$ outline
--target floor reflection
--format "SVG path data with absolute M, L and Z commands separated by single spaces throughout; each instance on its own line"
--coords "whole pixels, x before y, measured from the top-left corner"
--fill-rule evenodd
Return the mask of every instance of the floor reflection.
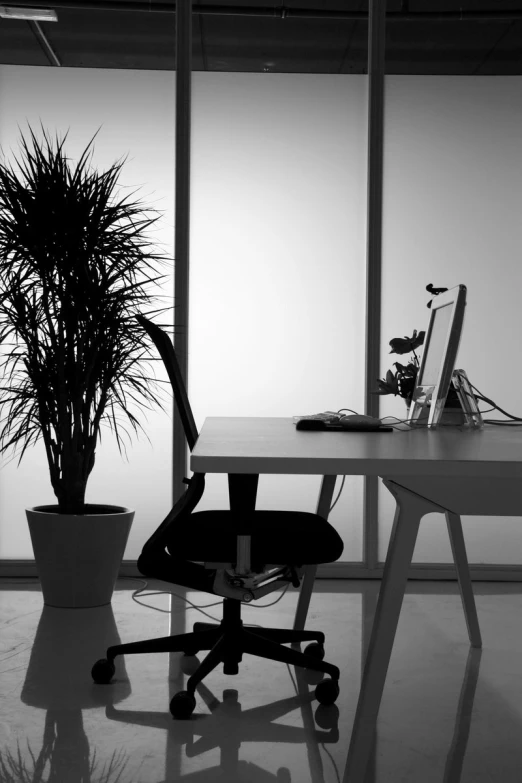
M 461 783 L 464 763 L 471 724 L 471 720 L 479 675 L 480 665 L 483 649 L 470 647 L 469 650 L 457 708 L 451 745 L 447 756 L 442 783 Z M 382 775 L 377 772 L 376 758 L 378 743 L 378 732 L 375 727 L 368 726 L 368 730 L 373 736 L 373 751 L 366 772 L 365 783 L 375 783 L 382 780 Z M 342 783 L 350 783 L 346 772 Z
M 45 727 L 41 749 L 37 754 L 29 743 L 23 748 L 18 740 L 16 754 L 9 750 L 0 751 L 0 783 L 83 783 L 118 783 L 127 765 L 124 750 L 114 751 L 109 761 L 98 760 L 95 748 L 91 750 L 83 725 L 83 715 L 81 710 L 48 710 L 45 717 Z
M 193 663 L 180 654 L 117 656 L 115 677 L 108 686 L 93 683 L 90 669 L 109 647 L 125 641 L 164 636 L 169 626 L 181 631 L 198 616 L 188 613 L 182 602 L 170 601 L 167 615 L 133 603 L 128 590 L 118 591 L 112 606 L 81 610 L 44 607 L 39 590 L 0 590 L 0 783 L 219 783 L 349 783 L 343 777 L 378 585 L 344 582 L 317 589 L 309 622 L 326 633 L 329 660 L 341 666 L 341 694 L 336 704 L 325 708 L 315 700 L 316 673 L 246 655 L 237 677 L 225 676 L 219 667 L 198 686 L 198 709 L 187 722 L 173 719 L 168 708 L 170 697 L 183 688 Z M 522 632 L 514 619 L 522 608 L 522 585 L 474 585 L 484 645 L 482 650 L 470 648 L 457 585 L 433 584 L 408 586 L 377 723 L 369 729 L 376 744 L 364 783 L 520 783 L 522 705 Z M 291 595 L 276 611 L 270 606 L 245 619 L 283 627 L 290 625 L 294 607 Z
M 308 690 L 307 673 L 295 669 L 299 691 L 298 695 L 260 706 L 244 710 L 238 698 L 238 690 L 225 688 L 220 701 L 203 681 L 197 687 L 197 691 L 210 711 L 209 715 L 193 714 L 189 720 L 174 720 L 169 712 L 149 712 L 117 709 L 111 705 L 106 707 L 106 718 L 130 724 L 157 728 L 168 732 L 167 745 L 185 746 L 185 753 L 189 759 L 220 748 L 220 765 L 175 777 L 178 781 L 228 781 L 232 783 L 262 783 L 270 781 L 280 783 L 291 783 L 292 777 L 289 768 L 281 767 L 275 776 L 257 765 L 239 759 L 241 744 L 245 742 L 322 744 L 339 742 L 338 720 L 339 711 L 336 705 L 329 706 L 319 705 L 315 715 L 323 730 L 278 724 L 274 722 L 296 709 L 311 713 L 311 706 L 315 699 L 314 694 Z M 312 763 L 312 781 L 324 781 L 320 770 L 315 769 Z
M 65 783 L 118 783 L 125 766 L 125 754 L 123 750 L 113 752 L 111 758 L 103 762 L 97 758 L 96 749 L 91 748 L 84 727 L 83 711 L 117 703 L 129 697 L 131 689 L 123 657 L 118 660 L 117 681 L 114 688 L 104 690 L 95 685 L 88 675 L 94 657 L 99 651 L 100 643 L 106 646 L 121 643 L 111 605 L 89 609 L 61 609 L 44 606 L 38 625 L 20 700 L 26 705 L 47 711 L 41 749 L 37 751 L 29 746 L 23 753 L 19 742 L 16 755 L 7 750 L 0 754 L 0 783 L 28 782 Z
M 471 720 L 479 675 L 480 665 L 483 649 L 470 647 L 467 660 L 465 673 L 461 690 L 455 723 L 453 738 L 446 762 L 443 783 L 460 783 L 471 726 Z

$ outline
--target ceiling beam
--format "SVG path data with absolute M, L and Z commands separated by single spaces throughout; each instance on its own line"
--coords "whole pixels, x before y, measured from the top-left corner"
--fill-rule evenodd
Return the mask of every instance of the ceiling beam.
M 279 18 L 283 20 L 302 18 L 325 19 L 351 21 L 368 21 L 368 13 L 364 11 L 350 11 L 315 9 L 304 9 L 280 7 L 260 6 L 210 5 L 201 4 L 193 6 L 193 13 L 203 15 L 253 16 Z M 10 7 L 61 8 L 71 10 L 111 11 L 175 14 L 175 2 L 130 2 L 126 0 L 64 0 L 16 0 L 14 4 L 3 2 Z M 493 10 L 473 11 L 413 12 L 408 10 L 386 13 L 386 22 L 406 21 L 406 22 L 457 22 L 461 21 L 484 22 L 498 21 L 505 22 L 522 19 L 522 10 Z
M 53 66 L 61 66 L 62 64 L 45 34 L 38 22 L 34 21 L 27 21 L 28 24 L 39 43 L 49 62 Z

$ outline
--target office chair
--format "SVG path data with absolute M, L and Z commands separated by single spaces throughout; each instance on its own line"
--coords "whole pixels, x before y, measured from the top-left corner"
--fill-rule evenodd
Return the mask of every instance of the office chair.
M 333 704 L 339 693 L 339 668 L 324 661 L 324 632 L 270 628 L 244 627 L 240 615 L 242 601 L 249 602 L 290 583 L 299 588 L 305 565 L 333 562 L 343 553 L 343 541 L 333 527 L 321 516 L 308 512 L 219 510 L 194 512 L 204 492 L 205 475 L 199 473 L 184 481 L 188 487 L 167 516 L 145 544 L 137 564 L 142 575 L 223 597 L 223 618 L 220 624 L 197 622 L 192 626 L 194 632 L 109 647 L 105 658 L 94 664 L 91 675 L 96 683 L 109 683 L 115 671 L 114 660 L 117 655 L 166 652 L 180 652 L 192 657 L 201 650 L 210 651 L 187 681 L 186 690 L 175 694 L 169 705 L 173 718 L 188 719 L 196 706 L 195 687 L 221 662 L 225 674 L 237 674 L 242 655 L 246 653 L 329 674 L 332 678 L 319 681 L 314 694 L 321 704 Z M 165 331 L 139 314 L 137 319 L 155 344 L 166 367 L 189 448 L 193 450 L 198 434 L 172 341 Z M 286 647 L 283 643 L 296 643 L 310 641 L 304 652 Z M 258 479 L 249 475 L 249 481 Z

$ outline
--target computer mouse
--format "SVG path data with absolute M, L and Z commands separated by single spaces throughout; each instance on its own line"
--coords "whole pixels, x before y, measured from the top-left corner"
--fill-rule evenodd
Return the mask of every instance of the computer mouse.
M 374 417 L 365 415 L 352 414 L 345 416 L 341 417 L 338 423 L 345 428 L 349 428 L 353 426 L 358 426 L 362 425 L 380 427 L 381 425 L 380 420 Z

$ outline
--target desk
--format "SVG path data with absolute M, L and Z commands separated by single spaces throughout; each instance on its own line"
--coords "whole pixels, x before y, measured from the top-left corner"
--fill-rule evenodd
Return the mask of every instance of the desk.
M 470 642 L 475 648 L 482 645 L 460 520 L 461 514 L 500 515 L 522 515 L 522 429 L 487 425 L 479 430 L 444 428 L 429 430 L 421 428 L 390 433 L 297 432 L 291 418 L 212 417 L 206 419 L 190 460 L 193 472 L 229 474 L 230 501 L 233 508 L 254 508 L 258 474 L 311 474 L 323 476 L 317 512 L 327 519 L 337 475 L 376 475 L 381 477 L 397 504 L 372 631 L 365 663 L 344 778 L 347 783 L 362 783 L 372 749 L 377 718 L 420 521 L 425 514 L 437 511 L 445 514 L 458 577 Z M 294 628 L 304 627 L 316 570 L 312 567 L 306 570 L 299 598 Z

